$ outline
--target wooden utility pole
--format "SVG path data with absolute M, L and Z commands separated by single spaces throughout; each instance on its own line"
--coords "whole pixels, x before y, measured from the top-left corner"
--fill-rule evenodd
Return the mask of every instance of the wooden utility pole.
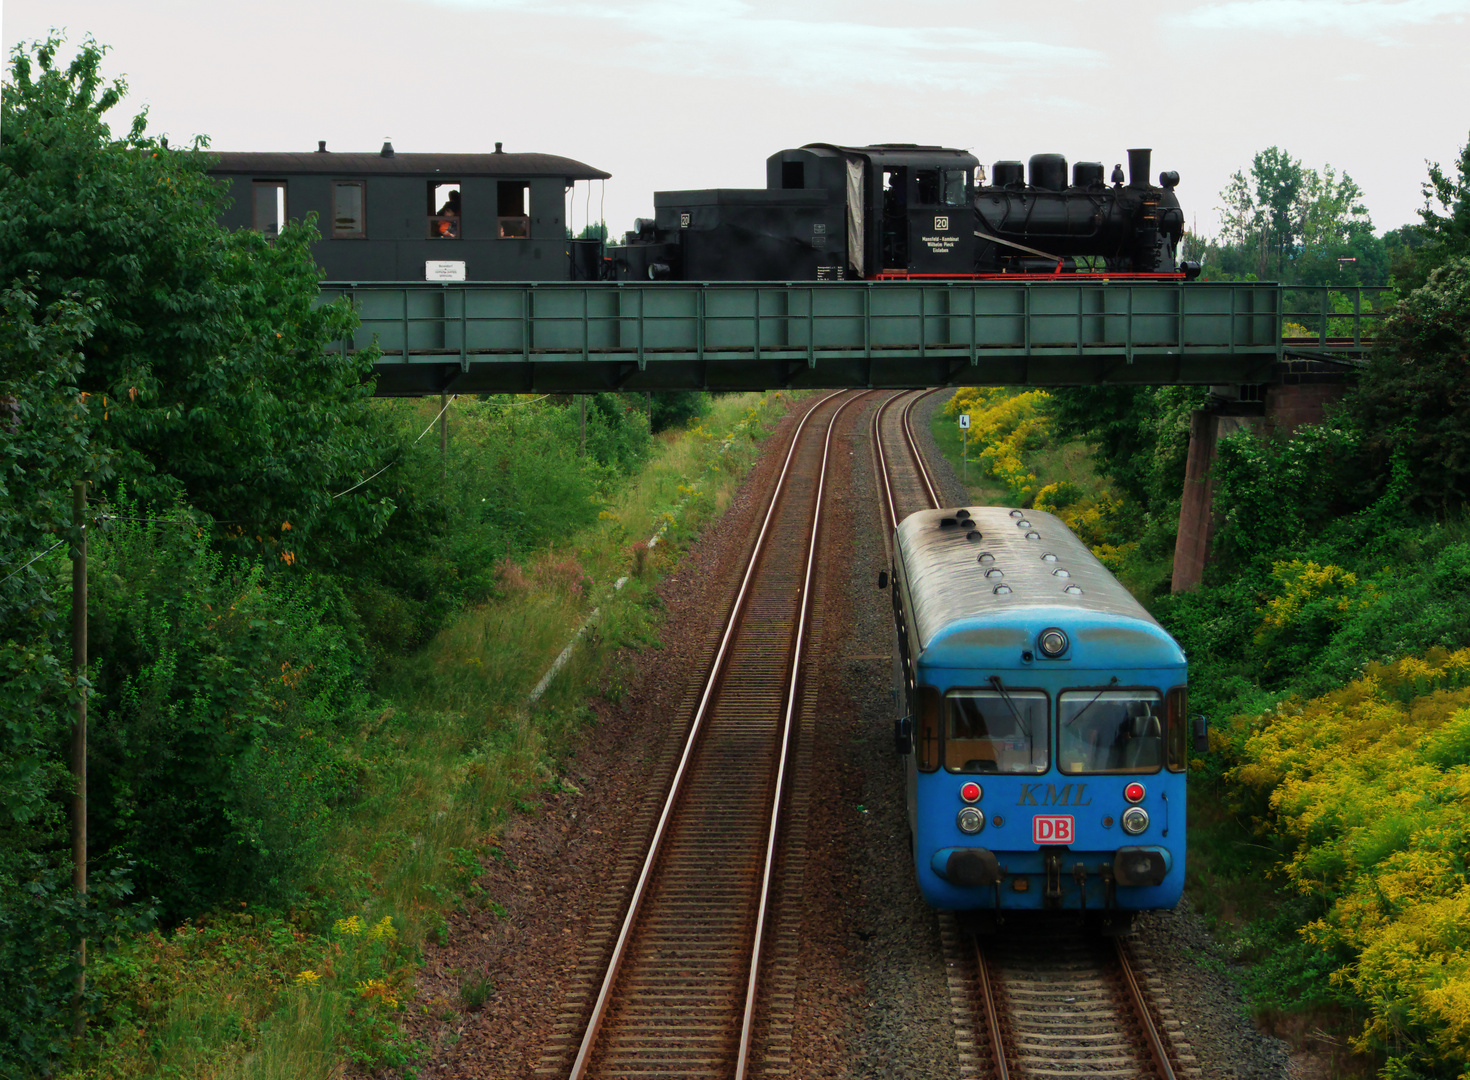
M 81 897 L 87 893 L 87 716 L 86 690 L 79 683 L 85 678 L 88 659 L 87 614 L 86 483 L 78 480 L 73 486 L 73 525 L 75 533 L 73 551 L 73 668 L 78 681 L 76 715 L 72 736 L 71 769 L 75 784 L 72 811 L 73 883 L 75 892 Z M 81 937 L 78 942 L 78 962 L 80 966 L 73 998 L 73 1036 L 81 1037 L 85 1027 L 83 996 L 85 988 L 86 940 Z

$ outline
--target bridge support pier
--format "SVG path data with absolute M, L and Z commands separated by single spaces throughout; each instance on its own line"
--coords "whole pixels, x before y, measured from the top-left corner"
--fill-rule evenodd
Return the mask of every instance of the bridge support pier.
M 1322 422 L 1327 405 L 1340 399 L 1347 390 L 1342 371 L 1318 363 L 1298 361 L 1280 365 L 1282 381 L 1261 386 L 1217 386 L 1212 388 L 1218 404 L 1192 413 L 1190 440 L 1170 591 L 1176 593 L 1194 589 L 1201 581 L 1218 521 L 1213 508 L 1213 470 L 1219 438 L 1245 429 L 1261 434 L 1289 435 L 1300 427 Z

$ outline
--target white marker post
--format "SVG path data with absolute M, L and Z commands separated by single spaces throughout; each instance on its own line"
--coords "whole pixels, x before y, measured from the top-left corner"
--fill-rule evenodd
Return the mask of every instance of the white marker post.
M 970 426 L 970 415 L 962 412 L 959 416 L 959 427 L 961 432 L 962 446 L 962 481 L 967 484 L 967 460 L 968 430 Z

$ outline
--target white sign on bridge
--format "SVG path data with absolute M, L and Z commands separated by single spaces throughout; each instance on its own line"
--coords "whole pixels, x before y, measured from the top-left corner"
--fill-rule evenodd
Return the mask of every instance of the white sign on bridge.
M 466 281 L 466 261 L 446 261 L 425 261 L 425 281 Z

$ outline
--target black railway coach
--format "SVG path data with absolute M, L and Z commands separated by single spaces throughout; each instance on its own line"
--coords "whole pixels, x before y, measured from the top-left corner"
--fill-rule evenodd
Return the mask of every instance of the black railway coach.
M 472 280 L 560 281 L 600 277 L 601 250 L 598 241 L 567 241 L 567 192 L 575 182 L 606 179 L 610 174 L 569 158 L 540 153 L 504 153 L 499 142 L 493 154 L 398 154 L 387 141 L 378 153 L 334 153 L 320 143 L 315 153 L 220 153 L 211 174 L 228 182 L 233 205 L 221 215 L 221 224 L 230 228 L 254 228 L 272 236 L 286 223 L 316 211 L 322 237 L 312 253 L 330 281 Z

